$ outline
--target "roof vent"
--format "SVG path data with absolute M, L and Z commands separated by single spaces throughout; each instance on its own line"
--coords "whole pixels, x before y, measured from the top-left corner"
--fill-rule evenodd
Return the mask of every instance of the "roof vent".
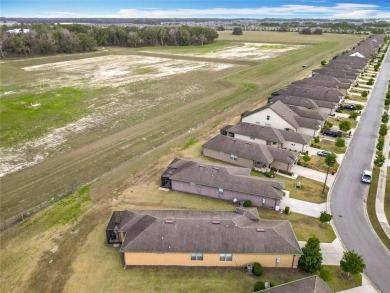
M 222 222 L 219 220 L 214 220 L 213 219 L 212 224 L 219 224 Z
M 245 143 L 248 145 L 250 145 L 250 143 L 248 142 Z
M 174 223 L 174 220 L 172 219 L 166 219 L 165 222 L 166 224 L 170 224 Z
M 265 229 L 261 228 L 257 228 L 256 231 L 257 232 L 265 232 Z
M 199 167 L 203 167 L 204 168 L 206 166 L 201 164 L 200 163 Z
M 219 168 L 217 167 L 213 167 L 214 170 L 219 170 Z

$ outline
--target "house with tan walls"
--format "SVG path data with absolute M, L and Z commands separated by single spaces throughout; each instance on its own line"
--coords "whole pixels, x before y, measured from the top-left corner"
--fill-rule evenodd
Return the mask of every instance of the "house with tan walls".
M 270 209 L 279 210 L 280 203 L 284 194 L 282 183 L 272 180 L 250 176 L 251 169 L 232 166 L 224 166 L 220 165 L 175 158 L 161 176 L 161 187 L 176 191 L 233 202 L 250 200 L 254 206 Z
M 279 148 L 277 148 L 240 139 L 222 135 L 217 135 L 202 145 L 203 149 L 203 155 L 209 157 L 236 165 L 253 169 L 264 172 L 268 171 L 272 168 L 278 171 L 290 172 L 297 159 L 298 153 Z
M 186 210 L 138 210 L 114 211 L 106 228 L 106 244 L 110 246 L 119 247 L 124 268 L 135 266 L 175 266 L 198 267 L 243 267 L 258 261 L 265 267 L 296 268 L 302 251 L 289 221 L 285 220 L 261 220 L 256 208 L 237 208 L 236 211 L 208 211 Z
M 249 123 L 240 122 L 233 126 L 224 127 L 222 133 L 227 136 L 263 145 L 266 145 L 270 147 L 282 148 L 287 150 L 304 153 L 307 149 L 309 145 L 312 138 L 311 136 L 295 132 L 277 129 Z
M 325 121 L 316 119 L 305 117 L 300 116 L 281 101 L 271 102 L 263 107 L 256 109 L 252 111 L 247 111 L 241 114 L 241 122 L 244 122 L 269 127 L 296 132 L 312 136 L 318 136 L 322 125 L 323 125 Z

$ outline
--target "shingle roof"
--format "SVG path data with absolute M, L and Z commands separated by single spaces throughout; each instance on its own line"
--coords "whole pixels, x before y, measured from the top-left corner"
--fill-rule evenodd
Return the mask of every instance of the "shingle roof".
M 243 253 L 286 254 L 301 254 L 302 252 L 289 222 L 285 220 L 261 220 L 256 216 L 257 212 L 250 210 L 248 212 L 216 211 L 171 210 L 147 211 L 132 210 L 119 212 L 122 217 L 120 224 L 119 232 L 127 232 L 121 248 L 121 252 L 184 253 L 198 252 L 207 253 Z M 127 212 L 134 217 L 127 223 Z M 213 224 L 214 220 L 219 220 L 219 224 Z M 257 229 L 265 229 L 259 233 Z M 169 224 L 165 221 L 169 219 Z
M 319 277 L 315 275 L 287 283 L 287 284 L 280 285 L 267 289 L 261 291 L 261 292 L 274 293 L 289 293 L 293 292 L 300 293 L 333 293 L 332 289 Z
M 320 124 L 318 120 L 309 118 L 301 117 L 281 101 L 273 102 L 271 99 L 271 102 L 265 106 L 254 110 L 249 112 L 243 112 L 242 117 L 246 117 L 258 112 L 262 111 L 265 109 L 271 109 L 283 119 L 289 123 L 289 124 L 295 128 L 301 127 L 316 130 L 320 128 Z
M 230 133 L 238 134 L 250 137 L 253 137 L 264 140 L 279 143 L 283 143 L 286 141 L 303 144 L 308 144 L 312 138 L 311 136 L 295 132 L 277 129 L 271 127 L 267 127 L 254 124 L 241 122 L 224 130 L 228 131 Z
M 294 96 L 286 95 L 277 95 L 279 96 L 275 96 L 271 97 L 272 101 L 275 102 L 280 100 L 282 102 L 287 105 L 292 105 L 304 107 L 312 109 L 318 109 L 318 104 L 313 100 L 309 98 L 303 97 Z
M 217 188 L 221 188 L 232 191 L 239 192 L 251 195 L 255 195 L 277 199 L 281 199 L 283 195 L 282 186 L 279 182 L 271 180 L 261 179 L 257 177 L 248 176 L 251 170 L 247 168 L 228 166 L 230 167 L 215 164 L 211 165 L 206 163 L 187 160 L 177 158 L 169 165 L 167 170 L 173 170 L 173 171 L 169 179 L 182 182 L 193 183 L 197 185 L 206 186 Z M 178 167 L 178 162 L 180 162 L 180 166 Z
M 287 95 L 305 97 L 310 98 L 316 100 L 321 100 L 338 103 L 343 95 L 342 93 L 337 90 L 319 86 L 305 85 L 296 85 L 288 87 L 286 90 L 280 90 L 273 93 L 273 95 Z
M 225 153 L 237 155 L 239 157 L 244 158 L 263 163 L 268 164 L 272 163 L 275 160 L 286 163 L 291 164 L 295 163 L 296 158 L 298 154 L 294 152 L 283 149 L 273 147 L 243 140 L 222 135 L 217 135 L 202 146 L 205 148 L 212 149 L 217 151 L 221 151 Z
M 290 110 L 291 108 L 298 116 L 302 117 L 309 118 L 321 121 L 325 121 L 327 117 L 326 116 L 326 115 L 321 113 L 316 110 L 307 109 L 302 107 L 296 106 L 290 106 Z

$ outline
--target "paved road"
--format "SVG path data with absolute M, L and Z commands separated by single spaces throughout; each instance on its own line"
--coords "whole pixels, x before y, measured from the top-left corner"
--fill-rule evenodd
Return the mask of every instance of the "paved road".
M 361 119 L 361 123 L 356 131 L 336 180 L 332 193 L 330 205 L 337 231 L 348 250 L 354 250 L 364 257 L 366 264 L 366 274 L 379 290 L 383 292 L 390 292 L 390 255 L 386 250 L 379 242 L 367 221 L 365 216 L 363 203 L 368 186 L 360 182 L 363 169 L 370 169 L 372 156 L 375 148 L 377 133 L 380 123 L 380 116 L 383 111 L 383 101 L 390 75 L 390 54 L 388 54 L 381 69 L 379 78 L 376 83 Z

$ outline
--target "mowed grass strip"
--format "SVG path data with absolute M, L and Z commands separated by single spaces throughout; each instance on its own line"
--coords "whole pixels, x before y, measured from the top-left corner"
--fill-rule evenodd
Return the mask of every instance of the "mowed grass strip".
M 323 150 L 326 150 L 336 154 L 341 154 L 345 153 L 347 147 L 346 146 L 342 147 L 339 147 L 335 145 L 335 141 L 331 141 L 326 139 L 322 139 L 317 145 L 317 143 L 313 143 L 313 147 Z
M 321 203 L 326 202 L 327 197 L 327 193 L 329 189 L 326 185 L 324 196 L 322 193 L 323 183 L 305 177 L 299 176 L 296 180 L 285 177 L 276 175 L 272 180 L 278 181 L 283 183 L 285 189 L 290 191 L 290 197 L 297 199 L 314 203 Z M 258 172 L 252 171 L 250 175 L 255 176 L 266 178 L 266 176 Z M 296 188 L 298 181 L 301 185 L 301 188 Z
M 379 170 L 381 170 L 377 167 L 373 167 L 373 172 L 372 181 L 370 185 L 368 194 L 367 199 L 367 212 L 372 226 L 384 245 L 390 250 L 390 240 L 387 236 L 385 232 L 384 232 L 376 215 L 375 203 L 378 185 L 379 177 Z
M 385 206 L 384 208 L 386 217 L 389 223 L 390 223 L 390 167 L 387 167 L 386 187 L 385 192 Z
M 334 292 L 338 292 L 350 289 L 361 286 L 362 284 L 362 276 L 361 274 L 355 275 L 353 275 L 351 280 L 346 279 L 344 275 L 345 275 L 339 266 L 336 266 L 324 265 L 323 268 L 331 272 L 332 277 L 331 280 L 327 281 L 326 282 Z
M 328 167 L 325 162 L 325 158 L 324 157 L 320 157 L 316 155 L 312 155 L 311 158 L 311 160 L 307 162 L 304 162 L 302 156 L 300 156 L 300 161 L 302 164 L 302 166 L 318 171 L 325 173 L 328 171 Z M 336 162 L 333 167 L 330 167 L 329 170 L 329 174 L 333 171 L 337 171 L 339 167 L 339 163 Z
M 56 90 L 40 93 L 27 94 L 12 98 L 2 98 L 0 101 L 0 147 L 11 147 L 18 143 L 34 139 L 41 136 L 46 133 L 52 128 L 58 128 L 89 114 L 90 112 L 85 101 L 87 97 L 91 95 L 90 91 L 80 89 L 72 87 L 64 87 Z

